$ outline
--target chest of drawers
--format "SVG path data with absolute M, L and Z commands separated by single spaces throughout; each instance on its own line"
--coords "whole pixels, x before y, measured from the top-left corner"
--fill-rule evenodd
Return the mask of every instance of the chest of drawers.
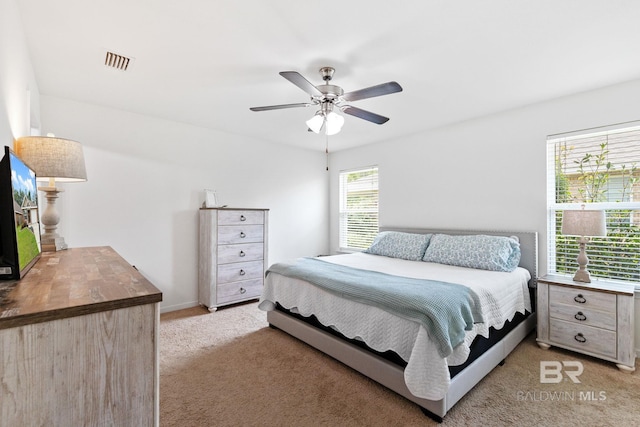
M 537 340 L 540 347 L 546 349 L 553 345 L 614 362 L 621 370 L 632 372 L 635 368 L 634 331 L 634 286 L 623 284 L 600 281 L 589 283 L 577 283 L 564 276 L 549 275 L 538 279 L 537 301 L 538 321 Z
M 259 298 L 262 291 L 264 274 L 267 265 L 268 221 L 268 209 L 201 208 L 199 212 L 199 302 L 213 312 L 221 306 Z

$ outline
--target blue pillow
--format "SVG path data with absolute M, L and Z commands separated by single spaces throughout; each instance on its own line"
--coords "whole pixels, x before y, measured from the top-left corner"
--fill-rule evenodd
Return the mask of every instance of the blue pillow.
M 516 237 L 511 237 L 480 235 L 468 235 L 456 236 L 440 234 L 436 234 L 432 238 L 423 258 L 423 261 L 487 270 L 508 272 L 512 271 L 518 266 L 521 256 L 520 245 Z
M 366 253 L 408 260 L 418 261 L 422 260 L 431 237 L 431 234 L 419 234 L 390 231 L 385 231 L 378 234 L 370 247 L 363 251 Z

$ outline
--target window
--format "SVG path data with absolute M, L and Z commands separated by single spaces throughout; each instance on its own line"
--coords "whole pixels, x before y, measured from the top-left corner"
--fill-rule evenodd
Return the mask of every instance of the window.
M 361 169 L 340 172 L 340 214 L 339 243 L 341 249 L 352 250 L 364 249 L 370 246 L 378 231 L 378 166 L 373 166 Z
M 607 237 L 592 237 L 586 249 L 589 259 L 588 269 L 594 278 L 612 279 L 626 281 L 640 281 L 640 168 L 640 121 L 614 126 L 551 136 L 547 140 L 548 178 L 547 190 L 549 211 L 548 222 L 548 263 L 550 272 L 571 275 L 577 270 L 578 243 L 576 236 L 564 236 L 560 233 L 562 213 L 564 209 L 604 209 L 607 216 Z

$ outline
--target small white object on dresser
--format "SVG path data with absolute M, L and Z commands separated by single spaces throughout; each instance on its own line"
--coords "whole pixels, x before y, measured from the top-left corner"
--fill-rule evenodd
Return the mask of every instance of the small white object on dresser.
M 540 348 L 547 349 L 552 345 L 606 360 L 614 362 L 620 370 L 628 373 L 635 371 L 634 327 L 634 285 L 595 280 L 590 283 L 575 282 L 569 277 L 558 275 L 547 275 L 538 279 L 537 296 L 537 341 Z
M 204 208 L 199 209 L 199 266 L 198 271 L 199 293 L 199 302 L 212 312 L 221 306 L 259 298 L 262 291 L 265 270 L 267 266 L 268 228 L 268 209 Z

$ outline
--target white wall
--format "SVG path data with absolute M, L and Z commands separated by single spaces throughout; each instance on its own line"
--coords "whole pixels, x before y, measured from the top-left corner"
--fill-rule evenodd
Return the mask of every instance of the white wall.
M 540 259 L 540 274 L 546 273 L 546 135 L 618 123 L 640 119 L 640 79 L 631 82 L 542 103 L 441 128 L 410 137 L 364 147 L 333 153 L 330 160 L 331 251 L 338 249 L 338 175 L 340 170 L 375 164 L 379 165 L 380 181 L 380 223 L 385 226 L 436 227 L 495 230 L 533 230 L 539 232 Z
M 38 104 L 39 100 L 39 94 L 28 52 L 24 35 L 20 14 L 14 0 L 0 0 L 0 147 L 7 146 L 13 148 L 14 139 L 21 136 L 29 135 L 29 124 L 37 125 L 39 120 Z
M 203 189 L 215 189 L 223 202 L 231 207 L 270 208 L 269 229 L 269 263 L 300 256 L 310 256 L 326 252 L 328 248 L 328 180 L 323 153 L 281 146 L 151 117 L 42 95 L 41 100 L 42 131 L 83 143 L 88 177 L 88 182 L 60 184 L 65 190 L 59 199 L 61 216 L 59 231 L 70 247 L 110 245 L 136 267 L 163 292 L 162 311 L 168 311 L 197 304 L 197 276 L 198 210 L 203 200 Z

